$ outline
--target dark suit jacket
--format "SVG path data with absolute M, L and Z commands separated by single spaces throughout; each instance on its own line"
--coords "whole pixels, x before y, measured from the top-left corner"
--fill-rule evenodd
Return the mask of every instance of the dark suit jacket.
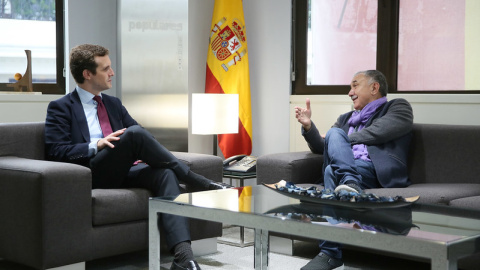
M 88 146 L 90 142 L 90 136 L 86 118 L 77 90 L 74 91 L 57 100 L 50 102 L 47 112 L 45 127 L 45 144 L 46 160 L 66 162 L 78 164 L 89 167 Z M 107 110 L 112 129 L 114 131 L 138 124 L 129 114 L 118 98 L 102 94 L 102 100 Z

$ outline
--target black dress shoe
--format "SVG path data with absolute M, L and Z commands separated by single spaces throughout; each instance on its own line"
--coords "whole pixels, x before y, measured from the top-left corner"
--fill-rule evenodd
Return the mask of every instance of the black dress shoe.
M 187 267 L 183 267 L 179 265 L 174 261 L 172 263 L 170 270 L 201 270 L 201 269 L 197 262 L 193 260 L 192 260 L 188 262 L 188 266 Z
M 233 188 L 233 186 L 222 182 L 211 182 L 208 187 L 208 190 L 213 190 L 224 189 Z

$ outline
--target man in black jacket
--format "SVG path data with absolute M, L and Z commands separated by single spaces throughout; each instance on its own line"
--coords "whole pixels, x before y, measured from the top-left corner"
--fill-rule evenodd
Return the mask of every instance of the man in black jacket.
M 409 103 L 403 99 L 395 99 L 388 102 L 386 97 L 388 88 L 385 76 L 381 72 L 374 70 L 369 70 L 356 73 L 351 81 L 351 89 L 348 94 L 353 102 L 354 111 L 340 115 L 331 129 L 322 137 L 311 119 L 310 99 L 306 99 L 306 108 L 295 107 L 295 112 L 298 122 L 302 124 L 302 133 L 312 152 L 324 155 L 324 188 L 337 192 L 344 190 L 348 192 L 361 193 L 363 189 L 387 187 L 405 187 L 410 185 L 407 168 L 407 159 L 413 121 L 413 112 Z M 302 270 L 335 269 L 343 267 L 341 246 L 336 243 L 323 241 L 320 245 L 322 251 L 315 258 L 302 268 Z

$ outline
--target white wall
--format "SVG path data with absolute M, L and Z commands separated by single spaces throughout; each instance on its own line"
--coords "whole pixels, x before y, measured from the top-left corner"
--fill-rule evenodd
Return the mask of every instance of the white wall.
M 291 91 L 290 74 L 291 50 L 291 0 L 244 0 L 245 22 L 247 26 L 247 33 L 249 53 L 252 103 L 253 155 L 259 156 L 267 153 L 288 152 L 289 134 L 289 99 Z
M 46 112 L 47 108 L 49 102 L 53 100 L 61 97 L 61 95 L 44 95 L 22 94 L 4 94 L 0 93 L 0 123 L 27 122 L 36 122 L 45 121 Z
M 66 4 L 68 20 L 67 31 L 67 40 L 65 47 L 67 56 L 66 60 L 68 64 L 68 54 L 70 49 L 78 45 L 88 43 L 101 45 L 109 49 L 112 62 L 112 67 L 116 72 L 117 68 L 117 0 L 84 0 L 80 1 L 74 0 L 64 0 L 69 2 Z M 67 65 L 66 67 L 69 78 L 67 86 L 67 92 L 74 91 L 75 83 Z M 111 95 L 117 95 L 117 78 L 112 83 L 112 89 L 104 92 Z
M 208 44 L 208 39 L 210 31 L 210 26 L 213 12 L 214 0 L 203 0 L 201 1 L 189 1 L 189 15 L 188 26 L 189 30 L 188 39 L 188 64 L 189 68 L 188 77 L 188 85 L 189 93 L 203 93 L 205 89 L 206 67 L 206 63 Z M 213 150 L 213 139 L 212 135 L 195 135 L 191 134 L 191 118 L 190 116 L 189 123 L 188 152 L 212 154 Z M 189 96 L 189 108 L 191 108 L 191 94 Z

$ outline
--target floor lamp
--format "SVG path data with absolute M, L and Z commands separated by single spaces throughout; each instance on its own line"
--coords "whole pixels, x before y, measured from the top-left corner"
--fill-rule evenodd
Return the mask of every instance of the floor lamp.
M 239 117 L 239 98 L 238 94 L 192 94 L 192 134 L 214 135 L 213 153 L 216 157 L 217 153 L 217 134 L 231 134 L 238 133 Z

